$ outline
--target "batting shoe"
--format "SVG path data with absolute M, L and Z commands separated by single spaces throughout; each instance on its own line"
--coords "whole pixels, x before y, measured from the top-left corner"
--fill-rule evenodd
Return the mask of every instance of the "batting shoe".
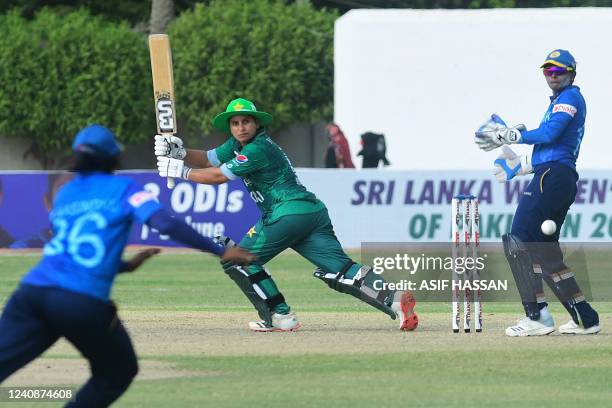
M 600 324 L 596 324 L 587 328 L 585 328 L 581 325 L 575 323 L 572 318 L 568 323 L 559 326 L 559 332 L 563 334 L 573 334 L 582 335 L 595 334 L 599 333 L 601 329 L 599 325 Z
M 516 325 L 509 327 L 505 330 L 506 335 L 512 337 L 541 336 L 550 334 L 555 330 L 554 325 L 554 321 L 551 315 L 548 313 L 541 315 L 539 320 L 533 320 L 528 317 L 526 317 L 518 321 Z
M 394 301 L 391 306 L 392 310 L 398 315 L 400 322 L 400 331 L 411 331 L 416 329 L 418 325 L 418 315 L 414 311 L 414 309 L 416 302 L 411 291 L 405 291 L 403 292 L 396 292 L 395 297 L 399 297 L 399 301 Z
M 297 331 L 300 329 L 301 325 L 298 320 L 296 315 L 291 312 L 287 314 L 283 314 L 275 313 L 272 316 L 272 325 L 270 326 L 263 321 L 249 322 L 249 326 L 250 330 L 257 332 L 288 332 Z

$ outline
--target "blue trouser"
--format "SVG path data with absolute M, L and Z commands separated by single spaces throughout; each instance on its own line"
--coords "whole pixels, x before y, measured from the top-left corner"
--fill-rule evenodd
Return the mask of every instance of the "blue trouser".
M 128 387 L 137 373 L 138 369 L 136 356 L 127 332 L 116 314 L 116 310 L 112 302 L 104 302 L 94 298 L 58 288 L 44 287 L 22 284 L 13 294 L 7 303 L 0 319 L 0 383 L 16 371 L 40 355 L 57 341 L 60 337 L 64 337 L 74 345 L 89 362 L 92 375 L 88 381 L 78 392 L 73 402 L 66 405 L 70 407 L 106 407 L 118 398 Z
M 521 197 L 514 217 L 511 232 L 528 246 L 533 262 L 541 266 L 544 279 L 574 319 L 575 317 L 572 304 L 576 305 L 586 326 L 598 323 L 597 314 L 585 300 L 572 274 L 568 269 L 563 260 L 563 255 L 558 242 L 562 226 L 568 211 L 575 199 L 577 190 L 576 185 L 579 176 L 573 168 L 557 162 L 549 162 L 536 166 L 534 176 Z M 557 226 L 556 232 L 548 237 L 541 230 L 541 225 L 544 220 L 553 220 Z M 541 301 L 541 307 L 545 306 L 547 302 Z
M 535 262 L 541 265 L 548 273 L 557 272 L 566 268 L 563 262 L 563 254 L 558 244 L 561 228 L 568 211 L 576 196 L 576 184 L 578 176 L 575 170 L 563 164 L 555 162 L 550 162 L 537 166 L 532 180 L 527 187 L 520 200 L 514 217 L 511 232 L 515 236 L 532 247 L 532 256 Z M 541 226 L 544 220 L 554 220 L 557 226 L 556 232 L 548 237 L 541 230 Z
M 537 166 L 533 178 L 523 193 L 512 222 L 512 234 L 522 241 L 531 245 L 533 260 L 549 273 L 556 272 L 566 268 L 563 262 L 563 253 L 559 245 L 559 235 L 568 210 L 576 198 L 576 183 L 578 179 L 578 173 L 570 167 L 560 163 L 548 162 Z M 553 220 L 558 227 L 553 235 L 544 235 L 541 228 L 545 220 Z
M 512 234 L 518 237 L 524 242 L 553 242 L 558 241 L 561 228 L 568 211 L 576 196 L 576 183 L 578 179 L 578 175 L 575 170 L 561 163 L 549 162 L 536 167 L 534 176 L 520 199 L 512 224 Z M 542 222 L 549 219 L 557 224 L 557 231 L 552 235 L 548 236 L 543 234 L 541 230 Z

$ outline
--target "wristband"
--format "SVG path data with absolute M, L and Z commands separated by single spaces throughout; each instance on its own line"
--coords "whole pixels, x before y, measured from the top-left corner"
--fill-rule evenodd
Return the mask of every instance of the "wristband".
M 189 180 L 189 175 L 191 172 L 192 170 L 193 169 L 187 166 L 183 166 L 181 178 L 185 180 Z

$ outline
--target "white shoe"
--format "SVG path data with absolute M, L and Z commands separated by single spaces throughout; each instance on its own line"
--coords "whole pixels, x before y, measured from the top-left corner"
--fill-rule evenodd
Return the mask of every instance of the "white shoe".
M 508 327 L 505 332 L 507 336 L 514 337 L 539 336 L 551 334 L 555 330 L 554 326 L 554 322 L 549 313 L 548 316 L 541 316 L 538 321 L 531 320 L 528 316 L 518 321 L 516 325 Z
M 395 299 L 400 299 L 393 302 L 391 306 L 392 310 L 396 313 L 399 319 L 400 323 L 399 329 L 402 331 L 413 331 L 418 325 L 418 317 L 414 310 L 416 302 L 413 295 L 410 291 L 406 291 L 402 292 L 396 292 Z
M 249 326 L 250 330 L 258 332 L 284 332 L 297 331 L 301 326 L 295 314 L 291 312 L 287 314 L 282 314 L 274 313 L 272 316 L 272 326 L 267 326 L 264 321 L 249 322 Z
M 584 328 L 580 325 L 576 324 L 572 318 L 568 323 L 559 326 L 559 332 L 563 334 L 578 334 L 580 335 L 595 334 L 599 333 L 601 329 L 599 325 L 595 325 L 588 328 Z

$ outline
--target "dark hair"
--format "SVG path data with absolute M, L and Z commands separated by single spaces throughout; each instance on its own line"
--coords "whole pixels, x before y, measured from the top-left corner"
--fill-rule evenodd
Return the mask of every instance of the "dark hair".
M 72 171 L 80 173 L 96 172 L 111 173 L 115 171 L 119 166 L 119 156 L 110 156 L 92 152 L 76 152 L 73 157 L 73 165 L 71 168 Z

